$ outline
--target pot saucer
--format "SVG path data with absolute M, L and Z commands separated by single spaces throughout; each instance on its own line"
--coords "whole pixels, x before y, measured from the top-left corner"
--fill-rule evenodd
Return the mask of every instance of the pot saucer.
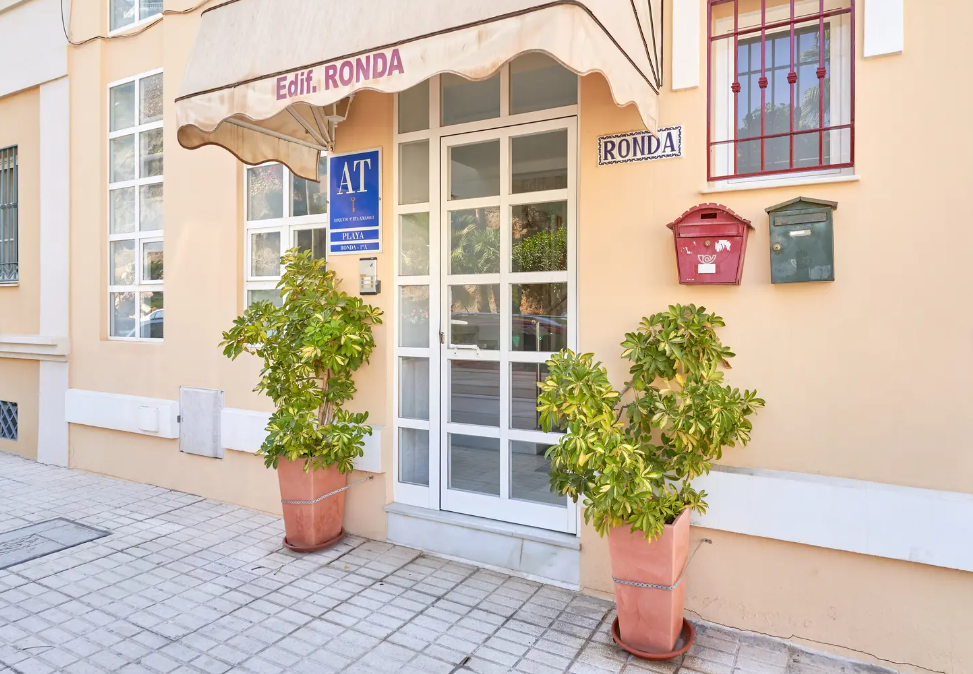
M 310 553 L 326 549 L 332 547 L 345 537 L 345 532 L 343 527 L 337 536 L 325 542 L 315 546 L 307 547 L 302 547 L 291 545 L 287 540 L 285 536 L 283 539 L 283 545 L 294 552 L 305 553 Z
M 638 650 L 623 643 L 620 637 L 618 618 L 616 617 L 612 624 L 611 633 L 613 639 L 617 645 L 627 652 L 641 659 L 654 661 L 669 660 L 677 657 L 687 652 L 693 644 L 695 640 L 695 630 L 692 624 L 684 618 L 679 640 L 676 645 L 676 649 L 667 653 L 651 653 Z

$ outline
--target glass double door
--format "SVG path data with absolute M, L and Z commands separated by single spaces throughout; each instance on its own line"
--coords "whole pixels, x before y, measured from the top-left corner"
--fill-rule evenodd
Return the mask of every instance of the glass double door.
M 546 359 L 564 347 L 576 348 L 576 117 L 441 138 L 440 288 L 441 325 L 440 506 L 445 510 L 567 532 L 577 531 L 576 506 L 550 490 L 546 451 L 560 435 L 542 432 L 537 407 L 538 384 L 547 377 Z

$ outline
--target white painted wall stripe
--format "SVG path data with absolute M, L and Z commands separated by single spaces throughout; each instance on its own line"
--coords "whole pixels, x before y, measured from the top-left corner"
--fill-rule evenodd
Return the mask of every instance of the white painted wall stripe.
M 12 3 L 0 0 L 0 50 L 0 97 L 37 86 L 43 83 L 68 75 L 67 43 L 65 39 L 61 22 L 61 0 L 32 0 Z
M 865 58 L 900 53 L 904 51 L 904 0 L 865 0 L 864 17 L 864 44 L 863 53 Z
M 672 72 L 671 89 L 675 91 L 698 87 L 700 83 L 700 54 L 701 34 L 704 28 L 701 23 L 700 4 L 699 0 L 675 0 L 673 4 Z

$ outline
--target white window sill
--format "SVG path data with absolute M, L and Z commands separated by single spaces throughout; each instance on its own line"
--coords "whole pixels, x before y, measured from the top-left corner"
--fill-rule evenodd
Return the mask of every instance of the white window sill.
M 758 180 L 728 184 L 709 183 L 706 187 L 700 190 L 700 194 L 708 194 L 766 189 L 812 185 L 822 185 L 860 181 L 860 176 L 856 174 L 850 175 L 824 176 L 806 176 L 773 180 Z
M 0 287 L 18 287 L 19 285 L 19 281 L 2 281 L 4 282 L 0 282 Z

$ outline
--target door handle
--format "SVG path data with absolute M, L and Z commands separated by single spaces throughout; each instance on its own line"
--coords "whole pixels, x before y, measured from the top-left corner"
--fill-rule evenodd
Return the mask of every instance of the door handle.
M 479 351 L 478 345 L 450 345 L 449 348 L 457 350 L 466 350 Z

